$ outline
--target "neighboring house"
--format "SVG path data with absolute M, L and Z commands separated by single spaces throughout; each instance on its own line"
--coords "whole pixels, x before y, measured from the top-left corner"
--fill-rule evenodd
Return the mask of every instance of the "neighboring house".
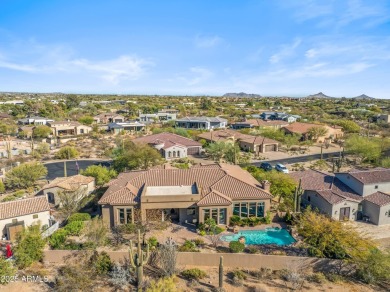
M 317 127 L 322 127 L 326 129 L 327 133 L 323 136 L 318 137 L 315 142 L 322 143 L 326 141 L 326 140 L 330 142 L 343 137 L 344 134 L 342 128 L 338 126 L 333 126 L 331 127 L 327 125 L 314 124 L 308 123 L 295 122 L 287 126 L 281 128 L 285 131 L 286 134 L 296 134 L 301 136 L 301 140 L 304 141 L 312 138 L 309 136 L 310 129 Z
M 3 104 L 8 105 L 10 104 L 15 105 L 24 105 L 24 101 L 22 100 L 9 100 L 11 101 L 0 102 L 0 104 Z
M 302 205 L 310 205 L 322 212 L 327 214 L 336 220 L 362 220 L 366 219 L 377 225 L 390 224 L 390 169 L 377 168 L 369 170 L 354 170 L 349 172 L 330 174 L 310 169 L 305 171 L 290 174 L 297 182 L 301 179 L 301 185 L 304 192 L 302 198 Z
M 5 238 L 9 240 L 15 240 L 17 233 L 21 231 L 25 228 L 34 224 L 39 224 L 42 226 L 46 225 L 51 226 L 52 222 L 50 214 L 50 206 L 46 197 L 42 196 L 41 197 L 37 197 L 6 202 L 0 203 L 0 231 L 1 239 Z
M 143 122 L 147 122 L 164 121 L 176 120 L 176 113 L 163 112 L 159 112 L 155 114 L 140 114 L 139 117 L 139 121 Z
M 98 124 L 103 123 L 101 124 L 116 123 L 123 123 L 125 120 L 124 116 L 118 114 L 112 113 L 101 113 L 103 114 L 96 115 L 94 118 L 94 122 Z
M 113 180 L 107 184 L 108 188 L 98 203 L 101 205 L 103 221 L 112 226 L 129 223 L 140 220 L 154 220 L 163 220 L 167 217 L 174 221 L 194 224 L 203 222 L 209 218 L 213 218 L 217 224 L 228 225 L 231 215 L 237 215 L 243 218 L 252 217 L 264 217 L 270 206 L 272 196 L 269 190 L 269 182 L 263 182 L 262 187 L 249 173 L 238 166 L 221 164 L 200 165 L 187 169 L 154 169 L 143 171 L 133 171 L 120 174 L 117 179 Z
M 46 124 L 54 122 L 54 120 L 42 117 L 36 116 L 32 116 L 34 117 L 28 117 L 23 119 L 19 119 L 18 122 L 18 124 L 23 125 L 36 125 L 34 126 L 41 125 L 46 125 Z
M 33 131 L 35 127 L 27 126 L 20 126 L 22 127 L 18 127 L 18 136 L 24 138 L 31 138 L 33 133 Z
M 176 120 L 176 127 L 180 127 L 190 129 L 203 129 L 208 130 L 212 129 L 225 128 L 227 125 L 227 120 L 222 118 L 216 117 L 187 117 L 180 119 Z
M 14 118 L 10 115 L 6 113 L 0 113 L 0 120 L 3 120 L 12 119 Z
M 66 121 L 62 121 L 58 122 L 48 122 L 47 124 L 52 130 L 53 135 L 57 137 L 60 136 L 71 136 L 82 135 L 87 134 L 92 131 L 92 128 L 88 126 L 83 125 L 78 122 Z
M 260 136 L 255 136 L 251 135 L 243 134 L 237 131 L 229 129 L 220 130 L 207 132 L 198 135 L 198 138 L 204 139 L 208 142 L 219 142 L 217 141 L 226 142 L 237 142 L 241 149 L 245 151 L 249 151 L 257 154 L 275 151 L 278 151 L 279 142 L 271 139 Z
M 301 118 L 299 115 L 291 115 L 284 112 L 262 112 L 264 113 L 260 114 L 260 118 L 264 120 L 281 120 L 289 122 L 287 123 L 292 123 L 297 121 L 297 120 Z
M 63 177 L 59 177 L 44 186 L 43 187 L 41 192 L 47 197 L 49 204 L 60 205 L 60 200 L 58 194 L 60 192 L 78 192 L 80 196 L 79 199 L 81 199 L 95 190 L 95 179 L 92 177 L 81 175 L 73 175 L 75 176 Z
M 288 122 L 280 120 L 272 120 L 252 119 L 248 119 L 248 120 L 231 123 L 231 127 L 234 129 L 252 128 L 265 129 L 279 129 L 282 127 L 287 126 L 290 124 Z
M 122 132 L 127 132 L 134 133 L 138 132 L 145 131 L 146 126 L 144 123 L 140 123 L 137 121 L 127 121 L 129 122 L 117 123 L 112 123 L 108 124 L 108 130 L 113 133 L 116 134 L 118 134 Z
M 202 149 L 202 145 L 198 142 L 197 142 L 185 137 L 171 133 L 161 133 L 142 137 L 131 140 L 135 143 L 142 143 L 147 144 L 157 149 L 165 159 L 169 160 L 171 159 L 184 158 L 189 155 L 200 154 Z
M 390 115 L 388 114 L 383 114 L 377 117 L 377 121 L 380 122 L 390 123 Z

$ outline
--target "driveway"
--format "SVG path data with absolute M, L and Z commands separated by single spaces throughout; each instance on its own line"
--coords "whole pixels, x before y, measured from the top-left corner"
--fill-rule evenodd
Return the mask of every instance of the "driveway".
M 364 236 L 370 237 L 371 238 L 378 242 L 381 246 L 386 247 L 390 247 L 390 224 L 384 225 L 379 226 L 368 223 L 357 221 L 351 221 L 346 224 L 350 224 L 357 229 L 357 231 L 361 233 Z

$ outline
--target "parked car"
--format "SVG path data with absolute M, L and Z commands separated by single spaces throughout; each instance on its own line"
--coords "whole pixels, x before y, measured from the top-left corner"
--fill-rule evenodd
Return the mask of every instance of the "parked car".
M 282 164 L 278 163 L 277 165 L 276 163 L 275 169 L 280 172 L 287 173 L 289 173 L 289 170 Z
M 261 163 L 259 168 L 263 169 L 265 171 L 271 171 L 273 168 L 271 164 L 266 162 L 263 162 Z

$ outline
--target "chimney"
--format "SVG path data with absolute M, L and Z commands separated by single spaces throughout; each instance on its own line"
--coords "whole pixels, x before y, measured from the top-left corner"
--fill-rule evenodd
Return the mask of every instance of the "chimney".
M 268 180 L 265 180 L 261 181 L 261 186 L 265 191 L 270 192 L 270 188 L 271 184 Z

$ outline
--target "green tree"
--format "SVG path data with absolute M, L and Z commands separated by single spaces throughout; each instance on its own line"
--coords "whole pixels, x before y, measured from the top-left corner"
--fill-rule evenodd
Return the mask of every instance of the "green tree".
M 59 208 L 60 214 L 65 218 L 63 219 L 68 219 L 71 215 L 75 213 L 79 210 L 81 206 L 81 202 L 82 198 L 86 195 L 86 191 L 83 187 L 73 191 L 60 191 L 57 193 L 59 200 L 60 210 Z
M 206 149 L 207 152 L 211 157 L 214 161 L 220 162 L 221 160 L 225 155 L 227 147 L 225 142 L 216 142 L 214 143 L 210 143 Z
M 328 130 L 323 126 L 314 126 L 309 129 L 308 130 L 308 135 L 311 140 L 316 140 L 320 137 L 325 136 L 328 132 Z
M 16 133 L 17 129 L 16 125 L 12 122 L 7 122 L 4 121 L 0 122 L 0 133 L 2 133 L 8 135 Z
M 45 125 L 37 125 L 33 130 L 33 137 L 36 138 L 46 138 L 52 133 L 51 128 Z
M 16 271 L 16 270 L 13 266 L 13 265 L 11 261 L 7 261 L 1 254 L 0 256 L 0 285 L 4 285 L 8 284 L 11 280 L 14 275 L 15 277 Z
M 88 126 L 92 124 L 94 121 L 93 117 L 89 116 L 84 116 L 82 117 L 81 117 L 78 121 L 83 124 L 85 125 L 89 125 Z
M 369 239 L 364 238 L 354 229 L 350 225 L 346 225 L 339 221 L 335 221 L 323 214 L 313 211 L 309 208 L 307 208 L 300 217 L 297 223 L 298 233 L 303 237 L 303 241 L 308 245 L 310 254 L 317 257 L 325 257 L 329 258 L 359 261 L 367 258 L 375 247 L 374 243 Z
M 381 145 L 374 139 L 369 139 L 369 138 L 356 135 L 352 135 L 346 139 L 345 144 L 345 149 L 348 153 L 353 154 L 359 157 L 364 162 L 376 162 L 380 158 L 381 154 Z
M 136 144 L 130 141 L 124 141 L 123 143 L 124 147 L 117 148 L 113 164 L 114 169 L 119 173 L 125 169 L 131 170 L 136 169 L 147 169 L 150 167 L 161 164 L 163 160 L 160 154 L 157 150 L 153 148 L 148 145 L 140 144 Z
M 38 179 L 47 175 L 47 168 L 43 164 L 36 162 L 32 162 L 30 163 L 25 163 L 18 166 L 14 168 L 10 171 L 6 173 L 5 184 L 8 188 L 12 189 L 17 188 L 25 188 L 32 187 Z
M 45 244 L 45 239 L 42 238 L 40 225 L 33 225 L 27 228 L 26 228 L 17 235 L 16 245 L 14 249 L 14 254 L 16 261 L 17 266 L 22 269 L 28 267 L 35 262 L 41 261 L 43 258 L 43 251 Z
M 47 143 L 41 142 L 43 143 L 39 143 L 36 149 L 36 150 L 38 153 L 43 155 L 44 154 L 48 154 L 50 151 L 50 145 Z
M 75 158 L 79 156 L 79 152 L 78 151 L 75 147 L 69 146 L 63 146 L 55 155 L 55 157 L 58 159 L 70 159 Z
M 283 140 L 283 142 L 286 146 L 288 150 L 289 149 L 294 145 L 298 145 L 299 144 L 300 136 L 295 134 L 291 135 L 286 135 Z
M 101 186 L 108 182 L 113 178 L 117 176 L 117 174 L 115 170 L 111 169 L 98 165 L 92 165 L 88 167 L 82 172 L 83 175 L 88 176 L 94 177 L 97 186 Z
M 78 107 L 80 103 L 81 99 L 81 97 L 76 95 L 68 95 L 65 102 L 67 109 L 70 109 Z
M 207 98 L 203 97 L 201 100 L 200 104 L 200 108 L 203 110 L 209 110 L 213 109 L 213 105 L 211 100 Z
M 5 186 L 3 182 L 3 181 L 0 180 L 0 193 L 4 193 L 5 191 Z
M 335 122 L 338 125 L 342 127 L 345 132 L 350 133 L 359 133 L 361 128 L 360 127 L 357 123 L 351 120 L 339 120 Z

